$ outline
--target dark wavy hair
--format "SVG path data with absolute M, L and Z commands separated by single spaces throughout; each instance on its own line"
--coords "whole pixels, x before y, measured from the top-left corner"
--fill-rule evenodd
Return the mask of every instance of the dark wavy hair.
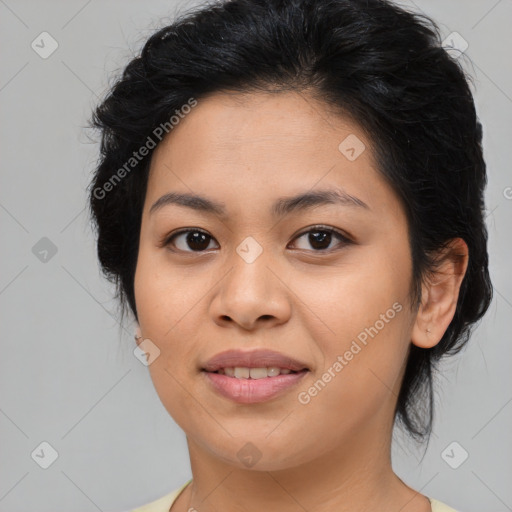
M 100 158 L 89 188 L 89 206 L 97 236 L 97 252 L 104 276 L 116 285 L 116 297 L 121 308 L 121 322 L 128 305 L 137 320 L 134 285 L 142 213 L 152 152 L 148 153 L 130 172 L 118 173 L 161 124 L 165 122 L 193 97 L 198 100 L 216 92 L 306 92 L 356 122 L 369 138 L 379 170 L 398 195 L 407 215 L 413 268 L 411 295 L 413 307 L 418 308 L 421 300 L 421 285 L 436 267 L 436 253 L 455 237 L 463 238 L 469 249 L 469 264 L 461 286 L 454 317 L 438 345 L 426 350 L 411 344 L 394 418 L 419 442 L 430 436 L 433 420 L 433 372 L 442 355 L 458 353 L 468 340 L 473 326 L 485 314 L 493 295 L 488 269 L 487 236 L 483 195 L 487 180 L 482 148 L 482 127 L 476 115 L 473 98 L 462 65 L 442 47 L 440 30 L 433 20 L 383 0 L 232 0 L 196 7 L 179 15 L 172 24 L 157 31 L 148 39 L 139 55 L 129 62 L 92 115 L 91 126 L 101 132 Z

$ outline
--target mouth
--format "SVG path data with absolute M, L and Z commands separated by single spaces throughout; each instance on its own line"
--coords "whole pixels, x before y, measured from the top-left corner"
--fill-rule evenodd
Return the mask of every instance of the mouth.
M 263 371 L 267 372 L 267 368 L 240 368 L 245 376 L 249 370 L 249 377 L 243 377 L 229 376 L 225 374 L 226 368 L 222 373 L 218 371 L 214 372 L 203 371 L 202 373 L 210 390 L 226 399 L 239 404 L 254 404 L 268 401 L 284 395 L 292 390 L 309 372 L 309 370 L 295 371 L 291 371 L 273 376 L 258 377 L 258 375 L 263 375 Z M 251 371 L 257 372 L 257 379 L 250 375 Z M 240 369 L 234 367 L 234 372 Z
M 256 379 L 294 372 L 300 372 L 304 370 L 310 370 L 307 364 L 303 362 L 286 355 L 270 350 L 257 349 L 249 351 L 233 350 L 229 350 L 218 354 L 210 359 L 202 366 L 201 370 L 212 373 L 219 372 L 235 378 L 252 378 Z
M 259 350 L 246 352 L 233 350 L 218 354 L 202 366 L 201 371 L 210 389 L 223 397 L 240 404 L 251 404 L 264 402 L 282 395 L 297 385 L 311 370 L 306 364 L 290 357 L 273 351 L 265 350 Z
M 282 375 L 297 374 L 308 370 L 305 368 L 299 371 L 274 366 L 272 367 L 256 367 L 252 368 L 246 367 L 230 367 L 220 368 L 217 370 L 209 373 L 213 373 L 239 379 L 254 379 L 273 378 Z

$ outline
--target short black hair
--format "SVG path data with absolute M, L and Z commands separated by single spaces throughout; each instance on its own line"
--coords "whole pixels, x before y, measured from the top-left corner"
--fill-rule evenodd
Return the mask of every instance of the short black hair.
M 492 299 L 492 286 L 489 278 L 484 193 L 487 179 L 482 147 L 482 126 L 478 119 L 467 76 L 457 58 L 442 47 L 440 31 L 433 19 L 383 0 L 233 0 L 201 5 L 181 14 L 169 25 L 155 32 L 145 43 L 140 54 L 131 60 L 92 115 L 91 126 L 101 132 L 100 158 L 89 188 L 89 206 L 97 236 L 97 252 L 104 276 L 116 285 L 116 296 L 121 306 L 121 318 L 127 311 L 127 304 L 137 320 L 134 283 L 142 214 L 152 150 L 131 170 L 126 164 L 160 126 L 169 126 L 169 119 L 185 105 L 218 92 L 256 92 L 305 91 L 353 119 L 369 138 L 380 172 L 397 193 L 406 212 L 413 265 L 412 304 L 417 308 L 421 300 L 421 283 L 435 267 L 435 254 L 453 238 L 462 237 L 469 249 L 469 263 L 460 291 L 454 317 L 438 345 L 426 350 L 411 344 L 394 418 L 419 442 L 430 436 L 433 419 L 433 371 L 442 355 L 458 353 L 468 340 L 473 326 L 486 312 Z

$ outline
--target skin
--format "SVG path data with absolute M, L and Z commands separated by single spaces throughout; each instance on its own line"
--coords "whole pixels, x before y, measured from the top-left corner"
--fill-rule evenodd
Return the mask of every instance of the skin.
M 409 298 L 412 270 L 406 215 L 396 195 L 378 172 L 369 140 L 357 124 L 335 113 L 306 93 L 215 94 L 200 101 L 154 150 L 142 220 L 135 286 L 139 333 L 158 347 L 161 353 L 149 366 L 152 381 L 165 408 L 187 435 L 193 479 L 171 508 L 173 512 L 187 511 L 191 506 L 200 512 L 224 510 L 336 511 L 430 512 L 429 500 L 402 482 L 391 469 L 390 451 L 394 409 L 410 344 L 428 348 L 438 343 L 454 315 L 459 289 L 467 264 L 467 245 L 457 238 L 444 254 L 438 274 L 424 284 L 421 308 L 412 311 Z M 211 390 L 200 371 L 201 365 L 218 353 L 231 348 L 269 348 L 306 362 L 311 370 L 297 387 L 263 404 L 237 404 Z M 276 219 L 270 213 L 271 204 L 279 198 L 326 188 L 339 188 L 367 203 L 368 209 L 331 203 Z M 299 402 L 297 393 L 308 390 L 366 328 L 374 325 L 397 302 L 403 307 L 307 405 Z M 176 205 L 167 205 L 150 215 L 149 210 L 155 201 L 170 191 L 198 194 L 226 204 L 226 218 Z M 319 250 L 307 234 L 317 224 L 340 230 L 354 243 L 344 244 L 334 236 Z M 180 228 L 201 229 L 210 236 L 199 251 L 182 234 L 166 247 L 159 242 Z M 339 143 L 354 133 L 367 147 L 353 162 L 338 150 Z M 248 235 L 257 241 L 264 252 L 250 265 L 235 250 Z M 236 453 L 250 441 L 262 456 L 254 466 L 248 468 Z

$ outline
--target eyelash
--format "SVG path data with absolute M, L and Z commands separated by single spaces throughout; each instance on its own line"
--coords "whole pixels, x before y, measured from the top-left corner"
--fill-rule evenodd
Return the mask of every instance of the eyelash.
M 341 243 L 341 248 L 354 242 L 341 232 L 333 228 L 320 225 L 312 226 L 307 230 L 296 235 L 293 240 L 299 239 L 303 236 L 312 232 L 316 232 L 329 233 L 337 238 Z M 169 236 L 165 237 L 163 241 L 160 245 L 162 247 L 166 247 L 170 246 L 172 241 L 178 236 L 185 233 L 201 233 L 213 240 L 215 239 L 205 231 L 198 228 L 186 228 L 178 231 Z M 314 250 L 314 249 L 310 252 L 319 253 L 330 253 L 340 249 L 324 249 Z M 186 251 L 179 249 L 176 250 L 168 248 L 173 252 L 195 253 L 200 254 L 206 252 L 206 250 L 198 251 Z M 304 250 L 303 248 L 298 250 Z

